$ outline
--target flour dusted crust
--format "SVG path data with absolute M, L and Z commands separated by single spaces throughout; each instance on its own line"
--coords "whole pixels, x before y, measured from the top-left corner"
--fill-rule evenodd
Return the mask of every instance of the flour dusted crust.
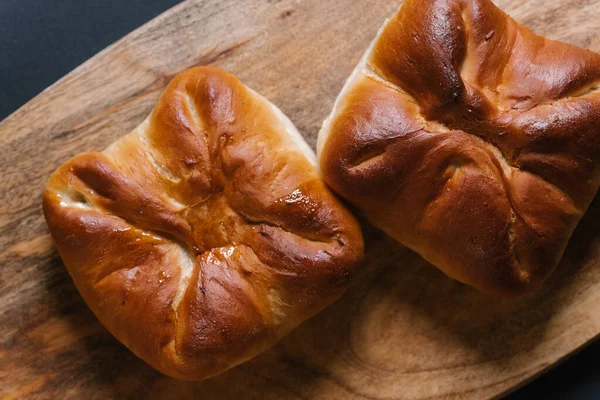
M 82 296 L 106 328 L 136 354 L 163 373 L 183 379 L 201 379 L 213 376 L 262 352 L 304 320 L 312 316 L 340 296 L 363 256 L 363 244 L 359 224 L 318 178 L 315 157 L 287 117 L 272 104 L 227 73 L 217 69 L 201 67 L 182 72 L 168 86 L 149 117 L 142 124 L 101 153 L 84 153 L 67 162 L 52 175 L 44 195 L 44 212 L 49 227 L 66 266 Z
M 318 157 L 324 180 L 339 194 L 354 204 L 376 225 L 452 277 L 496 296 L 523 294 L 541 283 L 558 263 L 574 229 L 597 192 L 600 180 L 600 54 L 540 37 L 520 25 L 487 0 L 406 0 L 397 14 L 386 23 L 345 86 L 319 136 Z

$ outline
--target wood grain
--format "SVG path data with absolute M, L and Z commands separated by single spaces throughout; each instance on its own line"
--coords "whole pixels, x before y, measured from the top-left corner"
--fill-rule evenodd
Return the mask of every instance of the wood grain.
M 188 0 L 142 27 L 82 65 L 0 123 L 0 385 L 0 398 L 114 398 L 375 399 L 484 398 L 498 396 L 514 389 L 596 338 L 600 332 L 600 239 L 598 232 L 600 201 L 596 200 L 577 230 L 558 271 L 541 290 L 521 301 L 493 301 L 447 278 L 422 259 L 366 225 L 368 261 L 354 287 L 337 303 L 307 322 L 272 350 L 217 378 L 201 383 L 180 382 L 160 375 L 130 353 L 106 332 L 82 301 L 54 248 L 41 214 L 41 192 L 52 170 L 81 151 L 100 150 L 136 126 L 149 112 L 164 86 L 177 72 L 195 65 L 217 65 L 230 71 L 282 108 L 314 147 L 316 135 L 341 86 L 383 21 L 397 9 L 400 2 L 337 0 L 216 0 L 196 1 Z M 600 51 L 599 0 L 498 0 L 498 5 L 538 33 Z

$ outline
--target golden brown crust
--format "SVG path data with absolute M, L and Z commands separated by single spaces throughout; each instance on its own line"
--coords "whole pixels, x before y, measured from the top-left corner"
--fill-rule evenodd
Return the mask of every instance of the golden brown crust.
M 320 134 L 319 160 L 325 181 L 338 193 L 356 205 L 379 227 L 452 277 L 491 294 L 510 295 L 526 292 L 544 280 L 556 266 L 574 229 L 597 192 L 600 181 L 600 55 L 577 47 L 539 37 L 513 20 L 487 0 L 406 0 L 398 13 L 386 24 L 343 92 Z
M 83 153 L 64 164 L 51 177 L 44 195 L 44 214 L 61 255 L 80 292 L 103 325 L 136 354 L 167 375 L 185 379 L 203 379 L 219 373 L 262 352 L 297 325 L 339 297 L 363 256 L 362 235 L 355 219 L 324 186 L 313 165 L 289 135 L 289 125 L 272 105 L 227 73 L 213 68 L 196 68 L 181 73 L 167 87 L 149 118 L 131 133 L 110 146 L 104 153 Z

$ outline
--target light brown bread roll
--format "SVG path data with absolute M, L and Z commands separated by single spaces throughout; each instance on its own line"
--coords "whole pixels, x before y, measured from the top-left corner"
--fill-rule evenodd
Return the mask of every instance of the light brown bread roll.
M 86 302 L 106 328 L 137 355 L 165 374 L 184 379 L 202 379 L 218 374 L 262 352 L 304 320 L 312 316 L 339 297 L 363 257 L 363 241 L 358 223 L 318 178 L 315 155 L 286 116 L 278 108 L 227 73 L 214 68 L 196 68 L 181 73 L 168 86 L 149 117 L 131 133 L 114 143 L 103 153 L 84 153 L 70 160 L 53 174 L 44 193 L 44 214 L 65 265 Z
M 595 196 L 600 182 L 600 54 L 540 37 L 514 21 L 488 0 L 406 0 L 398 13 L 386 23 L 345 86 L 319 135 L 318 154 L 324 180 L 339 194 L 357 206 L 377 226 L 452 277 L 493 295 L 515 295 L 527 292 L 542 282 L 558 264 L 573 230 Z

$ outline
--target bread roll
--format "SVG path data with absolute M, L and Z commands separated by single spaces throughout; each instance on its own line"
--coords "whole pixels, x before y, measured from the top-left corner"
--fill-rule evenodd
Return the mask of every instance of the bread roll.
M 312 316 L 339 297 L 363 257 L 363 241 L 358 223 L 318 178 L 315 155 L 286 116 L 279 109 L 229 74 L 215 68 L 196 68 L 181 73 L 168 85 L 148 119 L 102 153 L 84 153 L 70 160 L 51 176 L 43 200 L 46 220 L 62 258 L 84 300 L 108 330 L 138 356 L 163 373 L 178 378 L 196 380 L 214 376 L 264 351 L 304 320 Z
M 379 228 L 418 253 L 449 276 L 489 294 L 504 296 L 524 294 L 541 283 L 558 264 L 572 232 L 598 191 L 600 180 L 600 54 L 541 37 L 514 21 L 488 0 L 406 0 L 400 10 L 386 23 L 344 87 L 319 135 L 318 154 L 324 180 L 339 194 L 354 204 Z

